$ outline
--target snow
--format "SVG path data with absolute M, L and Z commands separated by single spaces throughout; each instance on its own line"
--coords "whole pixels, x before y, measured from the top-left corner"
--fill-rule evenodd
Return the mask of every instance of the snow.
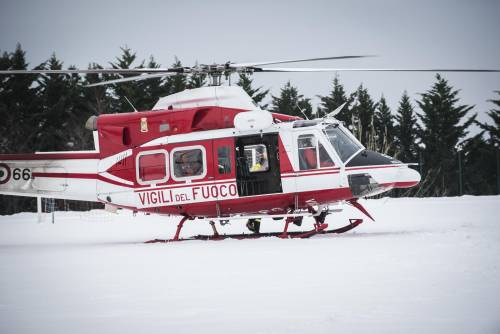
M 42 223 L 37 223 L 36 214 L 28 213 L 0 217 L 0 333 L 74 333 L 107 332 L 132 333 L 145 332 L 186 333 L 408 333 L 500 333 L 500 196 L 465 198 L 399 199 L 368 200 L 363 202 L 377 222 L 366 221 L 356 229 L 343 235 L 318 236 L 302 240 L 285 240 L 266 238 L 257 240 L 191 241 L 167 244 L 142 244 L 147 239 L 172 237 L 178 219 L 173 217 L 133 215 L 125 210 L 115 214 L 102 211 L 79 212 L 56 212 L 54 225 L 47 213 Z M 331 227 L 343 226 L 349 218 L 362 218 L 362 214 L 349 206 L 342 212 L 326 218 Z M 208 222 L 197 220 L 187 222 L 182 236 L 211 232 Z M 244 232 L 243 220 L 218 228 L 221 233 Z M 283 223 L 265 219 L 261 230 L 281 230 Z M 312 223 L 309 219 L 305 224 L 308 229 Z

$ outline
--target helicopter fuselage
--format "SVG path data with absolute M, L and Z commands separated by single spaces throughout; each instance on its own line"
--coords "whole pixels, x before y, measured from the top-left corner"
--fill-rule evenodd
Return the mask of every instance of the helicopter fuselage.
M 112 206 L 153 213 L 199 217 L 230 217 L 236 215 L 279 215 L 310 207 L 374 195 L 396 188 L 404 188 L 416 185 L 421 178 L 417 172 L 395 159 L 365 149 L 348 130 L 335 120 L 293 121 L 273 123 L 265 129 L 243 131 L 233 127 L 220 129 L 185 131 L 170 118 L 164 116 L 172 111 L 107 115 L 98 123 L 96 136 L 101 144 L 96 152 L 78 152 L 44 153 L 24 155 L 1 155 L 1 167 L 4 171 L 4 179 L 0 185 L 0 192 L 10 194 L 96 201 Z M 160 131 L 161 126 L 171 132 L 185 132 L 154 138 L 154 134 L 148 134 L 154 126 Z M 242 110 L 226 109 L 219 112 L 234 118 Z M 136 140 L 135 135 L 145 137 L 143 144 L 128 148 Z M 180 110 L 175 113 L 183 113 L 183 121 L 190 111 Z M 119 116 L 123 121 L 111 120 Z M 136 124 L 127 127 L 123 124 Z
M 190 217 L 219 217 L 284 215 L 317 206 L 325 207 L 331 204 L 379 194 L 394 188 L 407 188 L 418 184 L 421 176 L 406 164 L 387 156 L 368 150 L 338 121 L 332 118 L 309 120 L 265 111 L 254 105 L 250 97 L 237 87 L 208 87 L 179 93 L 160 99 L 152 111 L 102 115 L 90 118 L 85 126 L 94 133 L 95 151 L 51 152 L 28 154 L 0 154 L 0 193 L 4 194 L 80 200 L 101 202 L 112 208 L 126 208 L 132 210 Z

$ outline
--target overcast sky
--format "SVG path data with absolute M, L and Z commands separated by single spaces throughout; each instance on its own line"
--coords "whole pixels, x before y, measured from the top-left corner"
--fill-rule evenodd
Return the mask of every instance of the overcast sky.
M 85 68 L 91 61 L 105 65 L 120 54 L 120 47 L 126 45 L 135 50 L 140 60 L 153 55 L 162 66 L 170 66 L 176 55 L 186 65 L 194 65 L 195 61 L 202 63 L 233 61 L 253 61 L 358 54 L 377 54 L 378 58 L 307 63 L 295 66 L 352 67 L 403 67 L 500 68 L 500 1 L 489 0 L 477 1 L 290 1 L 147 1 L 62 0 L 44 1 L 0 0 L 0 51 L 13 51 L 16 43 L 20 42 L 32 67 L 45 60 L 54 52 L 65 64 Z M 362 82 L 377 101 L 383 92 L 394 112 L 403 91 L 407 90 L 413 98 L 430 88 L 435 79 L 433 73 L 340 73 L 340 79 L 348 92 L 352 92 Z M 484 113 L 493 107 L 487 100 L 495 97 L 493 90 L 500 90 L 500 74 L 457 74 L 444 74 L 455 88 L 461 89 L 460 98 L 463 103 L 475 105 L 482 121 L 488 120 Z M 311 97 L 315 105 L 319 102 L 315 94 L 326 95 L 331 88 L 334 73 L 270 74 L 254 74 L 255 84 L 271 88 L 273 95 L 279 94 L 280 87 L 289 80 L 307 97 Z

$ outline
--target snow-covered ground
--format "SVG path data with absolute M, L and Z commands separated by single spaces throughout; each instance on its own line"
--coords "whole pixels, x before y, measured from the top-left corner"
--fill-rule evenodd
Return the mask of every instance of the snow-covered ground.
M 142 244 L 147 239 L 172 237 L 177 222 L 175 218 L 139 215 L 135 217 L 125 211 L 113 214 L 102 211 L 85 212 L 56 212 L 54 225 L 47 214 L 43 223 L 37 223 L 35 214 L 27 213 L 0 217 L 0 333 L 272 333 L 500 333 L 500 197 L 463 197 L 457 198 L 367 200 L 363 203 L 375 217 L 377 222 L 367 221 L 355 230 L 342 235 L 319 236 L 302 240 L 285 240 L 266 238 L 257 240 L 191 241 L 167 244 Z M 326 218 L 331 227 L 344 225 L 348 218 L 361 218 L 362 214 L 347 206 L 343 212 Z M 204 221 L 186 222 L 183 236 L 211 232 L 210 226 Z M 243 232 L 243 221 L 235 221 L 229 226 L 219 228 L 219 232 Z M 283 222 L 263 221 L 262 231 L 281 230 Z

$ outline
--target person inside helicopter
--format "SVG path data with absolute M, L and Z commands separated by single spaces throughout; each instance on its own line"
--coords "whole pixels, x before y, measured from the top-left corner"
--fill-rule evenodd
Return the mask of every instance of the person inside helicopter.
M 183 176 L 195 176 L 201 174 L 201 164 L 198 162 L 189 162 L 182 165 L 182 172 Z
M 264 145 L 258 145 L 255 151 L 255 158 L 254 163 L 250 169 L 250 172 L 258 172 L 267 171 L 269 168 L 269 163 L 267 157 L 267 151 Z
M 189 151 L 182 153 L 180 153 L 177 159 L 175 159 L 175 175 L 178 177 L 187 177 L 199 175 L 201 174 L 203 169 L 203 165 L 201 159 L 201 154 L 198 154 L 199 150 L 194 151 Z M 174 154 L 177 155 L 177 152 Z
M 254 165 L 251 167 L 250 171 L 253 172 L 257 172 L 266 171 L 268 168 L 268 162 L 265 156 L 261 154 L 257 154 L 256 160 Z

